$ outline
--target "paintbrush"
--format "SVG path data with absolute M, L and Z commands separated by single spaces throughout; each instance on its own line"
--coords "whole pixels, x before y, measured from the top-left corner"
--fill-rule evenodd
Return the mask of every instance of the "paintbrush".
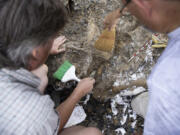
M 66 82 L 72 80 L 78 81 L 79 83 L 80 79 L 76 76 L 75 71 L 75 66 L 70 63 L 69 61 L 65 61 L 58 69 L 53 75 L 53 77 L 57 79 L 63 81 L 61 82 Z
M 95 43 L 94 47 L 99 50 L 101 51 L 110 52 L 113 50 L 115 42 L 115 27 L 113 27 L 113 28 L 109 30 L 108 28 L 104 30 L 103 31 L 99 38 L 98 39 Z
M 116 33 L 115 29 L 117 21 L 117 20 L 122 14 L 127 5 L 132 1 L 130 0 L 126 0 L 126 4 L 124 5 L 123 6 L 121 9 L 116 10 L 109 14 L 106 19 L 108 18 L 109 21 L 111 21 L 107 24 L 112 24 L 110 23 L 115 22 L 113 26 L 110 29 L 106 28 L 106 29 L 102 31 L 102 33 L 98 39 L 95 43 L 94 47 L 99 50 L 102 51 L 107 52 L 111 52 L 113 49 L 115 45 L 115 39 Z

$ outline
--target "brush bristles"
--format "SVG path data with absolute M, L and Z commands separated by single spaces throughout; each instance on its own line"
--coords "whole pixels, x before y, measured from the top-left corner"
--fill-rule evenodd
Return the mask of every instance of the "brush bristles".
M 99 38 L 96 42 L 94 46 L 96 49 L 107 52 L 111 52 L 114 47 L 115 41 L 115 29 L 110 30 L 110 31 L 106 29 L 107 30 L 104 30 Z
M 61 80 L 62 79 L 64 75 L 72 65 L 72 64 L 67 61 L 65 61 L 58 69 L 53 75 L 54 78 Z

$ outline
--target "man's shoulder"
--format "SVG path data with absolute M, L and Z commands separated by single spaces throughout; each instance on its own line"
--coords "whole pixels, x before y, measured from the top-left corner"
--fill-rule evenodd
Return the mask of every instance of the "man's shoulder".
M 8 72 L 0 72 L 0 99 L 0 113 L 2 117 L 1 118 L 14 120 L 15 121 L 19 121 L 23 119 L 21 118 L 25 118 L 30 121 L 39 119 L 43 119 L 43 117 L 47 117 L 46 116 L 50 109 L 53 109 L 54 105 L 53 101 L 52 101 L 48 95 L 41 95 L 38 89 L 38 83 L 36 83 L 36 79 L 34 82 L 33 77 L 26 76 L 24 76 L 29 74 L 22 74 L 22 72 L 18 73 L 14 72 L 10 72 L 10 74 L 8 70 Z
M 177 91 L 180 87 L 179 82 L 180 84 L 180 50 L 179 45 L 178 47 L 177 44 L 172 48 L 167 48 L 160 58 L 157 62 L 152 71 L 149 77 L 148 82 L 149 86 L 153 86 L 154 85 L 155 87 L 159 87 L 159 89 L 165 90 L 165 89 L 173 91 L 171 90 L 173 90 Z
M 158 60 L 151 73 L 151 75 L 153 78 L 166 77 L 170 78 L 179 77 L 180 73 L 180 44 L 180 40 L 169 44 L 163 53 Z
M 16 99 L 14 98 L 1 102 L 0 103 L 0 107 L 2 107 L 0 110 L 0 116 L 1 114 L 0 120 L 1 126 L 0 124 L 0 129 L 1 133 L 8 134 L 6 133 L 13 134 L 28 134 L 26 133 L 27 131 L 29 135 L 30 134 L 44 133 L 46 129 L 46 127 L 48 131 L 52 123 L 49 122 L 50 119 L 55 120 L 53 121 L 57 126 L 58 115 L 55 113 L 54 108 L 54 104 L 50 98 L 49 96 L 34 96 L 32 92 L 32 96 L 30 95 L 26 96 L 27 93 L 24 94 L 19 97 L 16 97 L 17 95 L 16 96 L 15 94 Z
M 32 125 L 36 126 L 37 125 L 42 125 L 39 123 L 41 123 L 45 122 L 49 115 L 49 113 L 53 111 L 54 109 L 54 104 L 48 95 L 41 95 L 38 93 L 31 90 L 29 91 L 30 90 L 19 91 L 17 86 L 17 88 L 13 89 L 13 88 L 8 92 L 4 93 L 0 95 L 0 116 L 1 114 L 0 120 L 1 126 L 6 129 L 9 129 L 13 127 L 13 129 L 16 128 L 21 131 L 21 128 L 27 128 L 28 130 L 28 126 Z M 8 89 L 4 89 L 5 92 Z

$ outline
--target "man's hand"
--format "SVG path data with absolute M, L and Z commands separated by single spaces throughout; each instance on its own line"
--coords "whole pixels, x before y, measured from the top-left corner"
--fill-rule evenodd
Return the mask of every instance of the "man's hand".
M 105 21 L 104 22 L 105 28 L 108 28 L 109 30 L 113 28 L 113 26 L 114 28 L 116 24 L 121 15 L 120 13 L 120 9 L 118 9 L 110 13 L 105 17 Z
M 77 86 L 73 92 L 64 102 L 59 105 L 56 109 L 59 114 L 61 118 L 61 123 L 59 129 L 59 131 L 61 131 L 71 115 L 72 112 L 74 108 L 81 98 L 87 94 L 87 93 L 91 92 L 93 88 L 93 83 L 94 85 L 95 81 L 93 78 L 86 78 L 82 80 L 78 83 L 78 85 Z
M 51 54 L 57 54 L 61 52 L 65 51 L 65 48 L 62 47 L 63 43 L 67 40 L 65 36 L 60 36 L 54 40 L 50 53 Z
M 93 83 L 94 85 L 95 81 L 93 78 L 84 78 L 86 79 L 82 79 L 78 84 L 74 91 L 78 96 L 80 98 L 91 92 L 93 88 Z
M 36 69 L 32 71 L 31 72 L 36 76 L 39 78 L 40 78 L 41 82 L 39 87 L 38 88 L 42 94 L 43 94 L 48 83 L 48 76 L 47 78 L 48 69 L 47 65 L 43 64 L 43 65 Z

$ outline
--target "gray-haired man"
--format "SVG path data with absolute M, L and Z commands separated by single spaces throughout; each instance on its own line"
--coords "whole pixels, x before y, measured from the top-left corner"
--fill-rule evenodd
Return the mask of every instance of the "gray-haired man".
M 43 92 L 47 84 L 47 74 L 48 68 L 43 64 L 46 60 L 50 52 L 56 53 L 59 52 L 58 47 L 66 38 L 56 38 L 59 30 L 61 30 L 65 24 L 67 19 L 65 10 L 63 6 L 60 2 L 60 0 L 0 0 L 0 135 L 55 135 L 59 133 L 62 135 L 80 135 L 84 134 L 89 135 L 102 135 L 100 131 L 96 128 L 74 127 L 68 129 L 62 130 L 65 124 L 69 118 L 77 102 L 85 95 L 92 90 L 95 80 L 91 78 L 86 78 L 81 81 L 67 100 L 66 100 L 54 110 L 54 104 L 48 95 L 43 95 Z

